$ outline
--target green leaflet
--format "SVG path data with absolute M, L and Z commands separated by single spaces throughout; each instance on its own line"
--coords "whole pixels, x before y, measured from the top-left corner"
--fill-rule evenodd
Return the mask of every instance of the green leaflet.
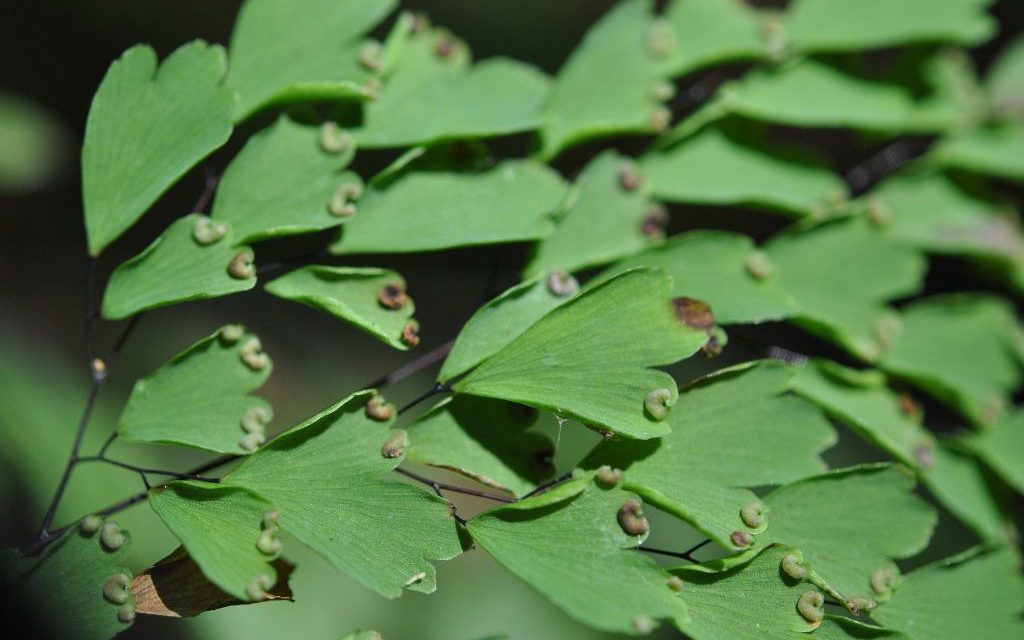
M 570 299 L 574 293 L 571 281 L 566 280 L 568 288 L 558 287 L 563 281 L 560 275 L 550 275 L 545 278 L 527 280 L 507 290 L 481 307 L 463 326 L 438 376 L 438 380 L 443 383 L 467 371 L 498 351 L 552 309 Z
M 533 240 L 547 236 L 553 228 L 551 216 L 561 206 L 566 194 L 565 184 L 554 171 L 541 164 L 529 161 L 507 161 L 490 170 L 474 173 L 411 171 L 385 184 L 372 185 L 358 203 L 358 212 L 343 228 L 331 247 L 332 253 L 343 254 L 428 251 L 454 247 Z
M 358 268 L 311 265 L 294 270 L 268 283 L 265 288 L 269 293 L 288 300 L 292 300 L 326 312 L 354 326 L 397 349 L 406 350 L 414 344 L 402 340 L 407 327 L 412 327 L 413 335 L 418 335 L 418 323 L 411 319 L 416 307 L 405 292 L 406 284 L 401 275 L 393 271 L 374 268 Z
M 783 28 L 787 45 L 799 52 L 822 51 L 860 51 L 923 42 L 944 42 L 968 46 L 982 43 L 995 33 L 998 24 L 984 12 L 984 4 L 975 0 L 832 0 L 824 3 L 819 0 L 798 0 L 790 4 L 783 16 Z
M 884 301 L 913 293 L 919 289 L 925 270 L 925 260 L 912 248 L 885 241 L 884 234 L 865 220 L 854 220 L 825 225 L 803 233 L 794 233 L 775 236 L 763 249 L 772 270 L 769 281 L 790 298 L 794 311 L 794 322 L 809 331 L 837 344 L 860 358 L 870 361 L 876 359 L 889 343 L 896 319 Z M 857 268 L 821 270 L 821 264 L 842 265 L 857 265 Z
M 755 532 L 759 527 L 746 525 L 739 512 L 758 498 L 745 488 L 786 483 L 824 471 L 825 465 L 817 455 L 835 442 L 834 432 L 819 411 L 803 400 L 785 394 L 795 370 L 775 361 L 762 361 L 743 368 L 721 371 L 681 393 L 677 406 L 668 421 L 673 431 L 659 439 L 643 441 L 613 441 L 600 443 L 580 465 L 591 470 L 605 464 L 623 471 L 624 488 L 642 495 L 644 501 L 686 521 L 730 551 L 748 548 L 730 539 L 734 531 Z
M 1024 37 L 1019 36 L 1004 47 L 990 68 L 985 81 L 992 109 L 1000 116 L 1019 116 L 1024 115 Z
M 136 382 L 120 419 L 117 433 L 127 440 L 188 446 L 215 452 L 239 455 L 250 451 L 263 440 L 265 425 L 273 415 L 270 405 L 262 399 L 247 394 L 265 384 L 272 370 L 269 358 L 260 354 L 258 338 L 238 325 L 229 325 L 200 340 L 146 377 Z M 248 436 L 254 432 L 260 437 Z
M 96 256 L 125 231 L 172 185 L 194 165 L 225 142 L 231 134 L 231 115 L 234 105 L 233 93 L 222 84 L 227 64 L 223 48 L 195 41 L 177 49 L 158 68 L 156 55 L 150 46 L 138 45 L 128 50 L 110 66 L 92 101 L 82 151 L 82 178 L 83 202 L 90 255 Z
M 465 396 L 446 399 L 418 418 L 408 429 L 411 442 L 407 455 L 409 461 L 456 471 L 485 485 L 507 491 L 516 496 L 522 496 L 553 475 L 554 469 L 551 460 L 554 454 L 554 445 L 546 435 L 529 429 L 537 422 L 538 413 L 530 408 L 499 400 Z
M 672 45 L 661 63 L 669 76 L 681 76 L 710 65 L 727 62 L 759 59 L 766 55 L 769 44 L 763 36 L 769 19 L 766 14 L 753 9 L 740 0 L 672 0 L 665 10 L 663 20 L 656 29 L 667 29 Z
M 934 296 L 919 300 L 904 308 L 901 315 L 902 327 L 883 356 L 880 364 L 883 369 L 909 381 L 961 413 L 977 425 L 991 425 L 1000 418 L 1009 403 L 1009 395 L 1020 386 L 1021 378 L 1021 356 L 1022 334 L 1011 306 L 1001 299 L 983 295 L 962 294 Z
M 871 131 L 894 132 L 927 132 L 944 130 L 952 124 L 944 118 L 922 117 L 909 90 L 904 86 L 861 78 L 817 59 L 799 59 L 775 68 L 759 68 L 721 89 L 720 96 L 727 110 L 749 118 L 800 127 L 846 127 Z M 806 96 L 815 96 L 815 100 L 808 100 Z
M 270 500 L 279 510 L 281 527 L 326 558 L 335 567 L 385 597 L 400 597 L 403 587 L 427 593 L 435 590 L 435 571 L 429 560 L 451 559 L 463 551 L 456 526 L 447 502 L 416 486 L 380 478 L 399 465 L 405 452 L 386 458 L 384 447 L 399 440 L 403 432 L 387 429 L 392 420 L 376 421 L 366 415 L 366 406 L 373 393 L 360 392 L 342 400 L 269 442 L 223 479 L 224 484 L 247 488 Z
M 548 79 L 542 72 L 528 65 L 505 58 L 492 58 L 472 66 L 467 48 L 443 30 L 427 28 L 412 34 L 397 55 L 393 72 L 388 76 L 378 99 L 367 103 L 364 109 L 362 125 L 352 132 L 363 147 L 391 147 L 429 143 L 458 138 L 475 138 L 508 134 L 538 128 L 540 121 L 540 108 L 548 92 Z
M 960 254 L 1004 261 L 1010 264 L 1024 260 L 1024 240 L 1018 223 L 1008 215 L 1005 206 L 976 197 L 959 187 L 957 183 L 947 175 L 937 172 L 912 172 L 897 174 L 885 180 L 873 189 L 867 199 L 868 212 L 885 226 L 887 233 L 930 252 Z
M 594 138 L 633 133 L 655 133 L 668 125 L 668 115 L 660 104 L 657 85 L 664 80 L 661 60 L 669 54 L 672 32 L 655 27 L 646 0 L 627 0 L 614 7 L 591 28 L 558 73 L 543 111 L 541 134 L 541 156 L 547 159 L 553 158 L 566 148 Z
M 666 583 L 670 575 L 649 557 L 630 549 L 642 541 L 644 536 L 628 535 L 617 521 L 617 514 L 625 502 L 636 497 L 617 488 L 603 488 L 584 476 L 552 492 L 488 511 L 470 520 L 468 528 L 474 540 L 502 565 L 548 598 L 573 618 L 598 629 L 633 634 L 650 632 L 661 619 L 680 625 L 687 617 L 687 609 L 681 598 Z
M 359 38 L 387 15 L 395 5 L 394 0 L 350 0 L 340 3 L 333 0 L 307 0 L 299 12 L 290 0 L 247 0 L 239 13 L 231 39 L 228 84 L 239 94 L 234 120 L 241 121 L 266 107 L 298 102 L 352 98 L 364 99 L 371 93 L 365 85 L 375 74 L 358 61 L 361 45 Z
M 565 212 L 559 217 L 555 231 L 537 244 L 524 271 L 524 276 L 529 278 L 554 268 L 571 272 L 606 263 L 637 253 L 649 245 L 651 240 L 659 237 L 667 220 L 647 220 L 658 213 L 652 211 L 652 204 L 636 182 L 637 171 L 633 161 L 608 150 L 592 160 L 583 170 L 575 185 L 573 196 Z M 649 221 L 651 226 L 649 232 L 644 229 Z
M 931 506 L 913 494 L 914 478 L 907 471 L 889 465 L 875 464 L 837 470 L 786 485 L 765 496 L 763 501 L 767 508 L 767 529 L 757 537 L 758 544 L 787 544 L 801 549 L 805 558 L 821 577 L 844 597 L 874 597 L 870 584 L 872 575 L 879 570 L 896 570 L 891 560 L 909 557 L 922 550 L 927 544 L 937 520 L 937 514 Z
M 648 368 L 670 364 L 692 355 L 710 340 L 708 330 L 684 325 L 671 298 L 672 278 L 662 271 L 638 269 L 620 275 L 555 308 L 454 385 L 455 392 L 504 399 L 552 411 L 602 431 L 609 431 L 631 438 L 645 439 L 665 435 L 670 427 L 646 412 L 645 401 L 651 393 L 666 393 L 661 403 L 670 407 L 678 397 L 675 382 L 668 374 Z
M 356 146 L 350 142 L 344 150 L 331 153 L 320 143 L 325 130 L 297 124 L 283 115 L 271 126 L 252 136 L 226 169 L 219 183 L 211 214 L 214 219 L 231 224 L 235 243 L 251 242 L 280 236 L 313 232 L 341 224 L 346 220 L 332 212 L 330 201 L 341 185 L 350 183 L 362 190 L 362 181 L 355 173 L 341 171 L 351 162 Z
M 1006 482 L 1019 493 L 1024 494 L 1024 412 L 1018 410 L 1009 414 L 997 425 L 970 437 L 967 442 L 968 447 Z
M 799 549 L 774 544 L 741 563 L 726 563 L 721 569 L 714 563 L 678 567 L 671 571 L 683 580 L 681 598 L 690 610 L 691 618 L 679 628 L 692 640 L 798 640 L 802 638 L 826 638 L 832 640 L 851 638 L 903 638 L 902 634 L 861 624 L 847 618 L 827 616 L 817 625 L 808 622 L 797 612 L 797 603 L 804 592 L 817 589 L 809 583 L 794 580 L 780 571 L 781 561 L 788 555 L 803 557 Z
M 848 426 L 868 442 L 917 472 L 919 478 L 943 505 L 985 539 L 1002 539 L 1005 534 L 1004 520 L 989 487 L 989 482 L 977 461 L 950 446 L 951 441 L 938 441 L 919 424 L 916 403 L 907 395 L 899 396 L 887 387 L 885 377 L 878 372 L 848 369 L 827 360 L 818 360 L 796 370 L 791 388 Z
M 903 630 L 911 640 L 929 640 L 935 638 L 970 638 L 974 640 L 1003 640 L 1020 636 L 1024 629 L 1021 619 L 1024 600 L 1024 581 L 1021 577 L 1019 556 L 1010 548 L 988 551 L 975 549 L 946 560 L 917 569 L 906 576 L 897 584 L 892 599 L 874 612 L 873 617 L 888 627 Z
M 1024 146 L 1024 123 L 1014 122 L 982 127 L 943 139 L 934 147 L 929 156 L 936 165 L 943 167 L 964 170 L 1020 182 L 1024 182 L 1024 155 L 1021 151 Z
M 272 516 L 265 523 L 265 515 L 273 512 L 273 506 L 255 494 L 240 488 L 193 481 L 177 481 L 150 490 L 148 498 L 151 507 L 180 541 L 189 555 L 197 564 L 205 577 L 229 594 L 245 602 L 260 601 L 260 594 L 273 586 L 278 577 L 269 562 L 277 553 L 262 553 L 258 546 L 263 531 L 277 532 Z M 268 534 L 268 541 L 277 539 Z
M 233 247 L 231 228 L 227 227 L 221 237 L 208 244 L 201 244 L 194 236 L 208 220 L 203 214 L 190 214 L 174 222 L 142 252 L 118 266 L 112 273 L 103 297 L 102 315 L 109 319 L 125 318 L 141 311 L 186 301 L 216 297 L 251 289 L 256 285 L 255 268 L 245 269 L 246 264 L 251 266 L 252 250 L 247 247 Z M 238 267 L 237 276 L 231 275 L 229 268 L 233 261 L 237 261 Z
M 645 155 L 641 162 L 642 172 L 650 182 L 650 192 L 656 197 L 667 201 L 696 204 L 751 205 L 790 215 L 822 217 L 846 198 L 846 189 L 841 179 L 819 163 L 800 158 L 791 153 L 774 151 L 757 136 L 743 135 L 737 128 L 711 125 L 693 136 L 669 148 Z
M 87 533 L 75 525 L 48 546 L 39 556 L 28 558 L 13 550 L 4 549 L 4 557 L 0 559 L 0 584 L 8 597 L 30 603 L 34 613 L 49 613 L 46 619 L 48 630 L 62 637 L 72 637 L 84 640 L 107 640 L 130 626 L 135 616 L 135 603 L 130 591 L 131 571 L 121 565 L 131 544 L 131 534 L 110 522 L 110 533 L 101 528 Z M 109 587 L 112 599 L 105 598 L 108 582 L 120 575 L 120 583 L 116 582 Z
M 640 267 L 662 268 L 672 275 L 675 285 L 674 295 L 686 295 L 709 303 L 717 322 L 724 324 L 741 324 L 783 319 L 792 315 L 791 303 L 783 292 L 772 286 L 770 280 L 756 277 L 746 265 L 757 253 L 756 245 L 748 236 L 721 231 L 699 230 L 672 237 L 662 244 L 625 259 L 601 273 L 586 285 L 589 288 L 629 269 Z

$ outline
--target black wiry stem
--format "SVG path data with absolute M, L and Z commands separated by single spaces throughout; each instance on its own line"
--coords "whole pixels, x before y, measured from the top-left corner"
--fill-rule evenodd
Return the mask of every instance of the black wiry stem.
M 428 391 L 410 401 L 397 412 L 400 414 L 405 412 L 424 401 L 437 395 L 445 393 L 450 390 L 448 386 L 438 383 Z
M 514 503 L 514 499 L 456 485 L 441 483 L 399 467 L 394 470 L 400 474 L 422 483 L 435 489 L 435 491 L 444 490 L 462 494 L 491 500 L 496 502 L 507 503 Z
M 100 462 L 125 469 L 137 472 L 144 475 L 146 474 L 163 475 L 178 479 L 183 479 L 198 480 L 213 483 L 219 483 L 219 479 L 200 475 L 196 473 L 180 472 L 169 470 L 142 467 L 128 463 L 97 455 L 98 456 L 79 457 L 79 463 L 90 462 Z
M 530 492 L 519 499 L 524 500 L 531 497 L 544 493 L 556 486 L 570 479 L 573 474 L 573 470 L 570 470 L 545 483 L 540 485 Z
M 640 546 L 634 547 L 635 550 L 655 554 L 683 559 L 695 564 L 701 562 L 693 557 L 693 553 L 712 541 L 709 538 L 682 552 L 660 549 L 644 546 Z

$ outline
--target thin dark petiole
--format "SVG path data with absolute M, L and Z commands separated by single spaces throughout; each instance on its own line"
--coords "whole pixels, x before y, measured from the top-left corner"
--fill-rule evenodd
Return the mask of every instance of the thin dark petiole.
M 218 483 L 220 479 L 208 477 L 193 473 L 143 467 L 100 456 L 79 457 L 79 462 L 100 462 L 145 474 L 163 475 L 179 479 L 188 479 L 214 483 Z
M 448 386 L 438 383 L 433 388 L 409 402 L 398 411 L 400 415 L 418 404 L 434 396 L 445 393 L 450 390 Z
M 378 388 L 397 383 L 445 358 L 455 342 L 451 340 L 425 353 L 414 360 L 386 375 L 380 377 L 363 388 Z
M 438 491 L 442 489 L 456 493 L 487 499 L 498 502 L 508 503 L 516 502 L 514 499 L 496 495 L 485 492 L 449 484 L 437 482 L 428 478 L 398 467 L 393 469 L 398 473 L 431 487 Z
M 571 478 L 573 474 L 573 470 L 570 470 L 551 480 L 539 486 L 518 500 L 523 500 L 541 494 L 549 490 L 555 486 L 564 482 Z

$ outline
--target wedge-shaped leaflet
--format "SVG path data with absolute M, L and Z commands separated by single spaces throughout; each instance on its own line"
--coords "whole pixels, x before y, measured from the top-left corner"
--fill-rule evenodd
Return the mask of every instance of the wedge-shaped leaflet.
M 326 312 L 356 327 L 395 348 L 405 350 L 414 345 L 419 326 L 412 318 L 415 308 L 413 301 L 407 294 L 405 281 L 400 274 L 386 269 L 338 267 L 313 265 L 294 270 L 264 286 L 269 293 L 288 300 L 292 300 Z
M 573 281 L 558 274 L 550 274 L 546 277 L 525 281 L 507 290 L 481 307 L 464 325 L 443 365 L 438 378 L 440 382 L 446 382 L 470 369 L 497 352 L 549 311 L 570 299 L 576 293 Z
M 681 598 L 690 610 L 690 619 L 680 627 L 687 637 L 697 640 L 796 640 L 803 638 L 826 638 L 832 640 L 851 638 L 901 638 L 901 634 L 830 615 L 815 623 L 807 621 L 798 610 L 797 605 L 804 593 L 817 590 L 811 583 L 791 578 L 779 568 L 787 557 L 803 559 L 799 549 L 774 544 L 751 558 L 749 554 L 738 560 L 729 560 L 679 567 L 671 570 L 682 582 Z
M 255 267 L 252 263 L 255 254 L 247 247 L 233 246 L 231 227 L 219 227 L 201 214 L 191 214 L 177 220 L 142 252 L 118 266 L 111 275 L 104 294 L 101 314 L 108 319 L 120 319 L 148 309 L 194 300 L 211 298 L 252 289 L 256 285 Z
M 130 626 L 135 617 L 135 603 L 130 590 L 132 573 L 121 565 L 131 543 L 130 533 L 112 522 L 105 523 L 99 518 L 91 517 L 80 526 L 73 526 L 36 557 L 23 557 L 17 551 L 5 549 L 0 561 L 0 584 L 6 596 L 19 606 L 29 606 L 32 613 L 46 616 L 47 629 L 57 637 L 71 637 L 86 640 L 107 640 Z
M 526 277 L 532 277 L 545 271 L 558 269 L 570 272 L 610 262 L 638 252 L 646 248 L 652 239 L 659 238 L 667 222 L 666 213 L 652 205 L 645 195 L 638 180 L 642 180 L 633 161 L 608 150 L 597 157 L 584 168 L 576 183 L 571 203 L 559 218 L 554 232 L 537 244 L 525 271 Z
M 449 139 L 503 135 L 537 128 L 540 123 L 540 109 L 548 91 L 548 79 L 542 72 L 531 66 L 505 58 L 492 58 L 472 66 L 469 53 L 464 45 L 442 30 L 426 29 L 413 33 L 399 52 L 392 72 L 386 79 L 378 99 L 365 104 L 362 126 L 352 132 L 362 147 L 390 147 L 428 143 Z
M 272 370 L 271 360 L 260 349 L 259 339 L 238 325 L 228 325 L 191 346 L 148 376 L 136 382 L 120 420 L 117 432 L 127 440 L 182 445 L 221 453 L 246 454 L 263 442 L 265 427 L 274 414 L 266 401 L 248 394 L 265 383 Z
M 985 13 L 985 3 L 977 0 L 832 0 L 826 3 L 815 0 L 799 0 L 792 3 L 784 14 L 783 23 L 787 45 L 800 52 L 819 51 L 857 51 L 923 42 L 944 42 L 968 46 L 981 43 L 993 35 L 997 26 L 995 21 Z
M 1005 534 L 1004 518 L 990 488 L 990 482 L 977 460 L 963 453 L 954 441 L 937 441 L 920 423 L 920 409 L 908 394 L 898 395 L 887 386 L 885 376 L 879 372 L 848 369 L 826 360 L 819 360 L 797 370 L 791 387 L 797 393 L 818 405 L 830 415 L 844 423 L 868 442 L 917 472 L 919 478 L 943 505 L 985 539 L 1002 539 Z
M 997 425 L 971 437 L 967 445 L 996 473 L 1019 493 L 1024 494 L 1024 411 L 1017 410 L 1008 415 Z
M 746 324 L 788 318 L 793 312 L 793 307 L 788 297 L 772 284 L 769 271 L 760 271 L 757 265 L 766 266 L 753 241 L 745 235 L 719 231 L 699 230 L 672 237 L 663 244 L 625 259 L 598 275 L 587 287 L 592 286 L 626 270 L 638 267 L 663 268 L 673 277 L 676 295 L 687 295 L 704 301 L 710 304 L 717 322 L 724 324 Z
M 943 173 L 912 173 L 896 174 L 875 187 L 867 199 L 868 213 L 885 225 L 887 233 L 930 252 L 962 254 L 1012 263 L 1024 261 L 1024 243 L 1019 224 L 1009 213 L 1006 207 L 972 195 Z
M 659 101 L 659 84 L 664 80 L 663 61 L 674 46 L 674 36 L 666 25 L 657 26 L 648 10 L 648 3 L 642 0 L 626 0 L 611 9 L 587 34 L 558 73 L 543 111 L 541 135 L 543 156 L 549 159 L 568 147 L 590 139 L 622 134 L 653 133 L 667 126 L 669 115 Z
M 944 129 L 950 123 L 921 118 L 915 107 L 915 101 L 909 90 L 902 86 L 862 78 L 816 59 L 800 59 L 773 69 L 758 69 L 736 82 L 723 87 L 720 96 L 728 110 L 750 118 L 801 127 L 847 127 L 874 131 L 925 132 Z
M 601 442 L 581 464 L 590 470 L 606 465 L 622 471 L 624 487 L 641 495 L 646 502 L 690 523 L 720 545 L 732 551 L 750 548 L 735 532 L 756 541 L 756 533 L 763 529 L 763 522 L 740 515 L 750 505 L 758 506 L 757 496 L 743 487 L 781 484 L 824 471 L 825 465 L 817 455 L 836 441 L 833 430 L 819 410 L 801 399 L 785 394 L 795 371 L 789 366 L 769 360 L 741 368 L 722 371 L 681 393 L 677 406 L 668 421 L 673 431 L 658 440 Z M 774 514 L 755 516 L 771 526 Z
M 1021 384 L 1021 346 L 1024 342 L 1013 308 L 1003 300 L 990 296 L 965 294 L 935 296 L 917 301 L 902 311 L 902 329 L 881 361 L 882 368 L 909 381 L 961 413 L 977 425 L 992 425 L 1003 415 L 1012 394 Z
M 777 236 L 764 247 L 764 252 L 773 268 L 770 278 L 773 285 L 788 296 L 795 311 L 795 322 L 810 331 L 838 344 L 859 357 L 868 360 L 876 359 L 892 339 L 893 327 L 899 321 L 883 302 L 918 291 L 924 274 L 925 261 L 914 248 L 886 241 L 884 234 L 864 219 L 830 224 L 804 232 Z M 823 264 L 850 264 L 857 268 L 821 270 Z
M 846 191 L 842 180 L 822 165 L 788 152 L 775 151 L 756 137 L 742 134 L 734 128 L 712 125 L 671 148 L 648 154 L 641 161 L 643 175 L 650 181 L 650 191 L 653 196 L 667 201 L 696 204 L 749 205 L 795 216 L 822 215 L 845 199 Z
M 322 129 L 301 125 L 282 115 L 274 124 L 251 137 L 243 148 L 227 167 L 218 187 L 211 214 L 214 219 L 231 224 L 236 243 L 255 241 L 280 236 L 312 232 L 341 224 L 347 219 L 335 212 L 331 205 L 332 198 L 348 183 L 354 192 L 362 191 L 362 181 L 355 173 L 341 171 L 350 163 L 356 147 L 350 140 L 345 144 L 344 133 L 335 133 L 327 125 Z
M 227 81 L 239 96 L 234 119 L 241 121 L 263 108 L 292 102 L 368 97 L 370 91 L 362 85 L 373 77 L 373 70 L 360 62 L 361 36 L 387 15 L 395 5 L 394 0 L 349 0 L 344 3 L 331 0 L 306 0 L 299 12 L 291 0 L 247 0 L 239 13 L 229 47 L 231 66 Z
M 757 541 L 766 544 L 777 543 L 791 545 L 802 550 L 805 558 L 821 577 L 844 597 L 884 597 L 872 590 L 872 577 L 878 585 L 882 580 L 878 577 L 897 570 L 891 559 L 909 558 L 927 545 L 938 516 L 931 506 L 913 494 L 915 481 L 911 474 L 897 467 L 880 464 L 841 469 L 786 485 L 765 496 L 768 526 Z
M 230 595 L 244 601 L 258 601 L 264 599 L 266 591 L 273 587 L 278 575 L 270 563 L 279 553 L 282 543 L 277 537 L 278 529 L 276 512 L 271 504 L 246 489 L 192 481 L 177 481 L 150 490 L 148 499 L 151 507 L 177 538 L 208 579 Z
M 672 300 L 672 278 L 660 270 L 637 269 L 623 274 L 554 309 L 455 384 L 456 393 L 499 398 L 549 410 L 602 431 L 610 431 L 626 437 L 644 439 L 666 435 L 670 428 L 664 418 L 679 395 L 674 380 L 666 373 L 649 368 L 670 364 L 692 355 L 709 341 L 708 329 L 686 325 L 688 299 Z
M 897 584 L 891 600 L 874 612 L 873 617 L 887 627 L 903 630 L 911 640 L 927 640 L 937 638 L 970 638 L 974 640 L 1003 640 L 1024 635 L 1024 623 L 1021 618 L 1024 607 L 1024 580 L 1021 576 L 1019 555 L 1010 548 L 988 551 L 975 549 L 911 572 Z
M 1005 46 L 989 69 L 985 82 L 991 105 L 995 112 L 1000 115 L 1020 116 L 1024 115 L 1024 37 L 1018 37 Z
M 603 487 L 584 476 L 536 497 L 488 511 L 472 519 L 467 525 L 473 539 L 503 566 L 548 598 L 572 617 L 592 627 L 608 631 L 633 634 L 648 633 L 663 619 L 679 625 L 687 619 L 686 605 L 669 584 L 670 575 L 649 557 L 633 550 L 646 536 L 638 533 L 648 521 L 630 507 L 640 508 L 640 503 L 634 495 L 617 488 Z
M 435 570 L 428 560 L 451 559 L 463 551 L 456 526 L 446 501 L 413 485 L 380 477 L 399 465 L 404 455 L 405 433 L 388 428 L 392 419 L 378 421 L 368 416 L 367 405 L 374 394 L 362 391 L 343 400 L 267 443 L 224 478 L 223 483 L 247 488 L 270 500 L 280 513 L 280 526 L 348 575 L 386 597 L 398 597 L 404 588 L 430 593 L 435 589 Z
M 456 471 L 481 483 L 520 496 L 530 492 L 541 482 L 551 477 L 554 471 L 551 461 L 554 454 L 554 445 L 546 435 L 529 429 L 537 422 L 538 413 L 531 408 L 499 400 L 466 396 L 457 396 L 445 400 L 417 419 L 409 428 L 411 443 L 406 457 L 410 461 Z
M 663 59 L 662 64 L 668 75 L 679 76 L 690 73 L 700 68 L 718 63 L 759 59 L 767 54 L 768 44 L 763 34 L 767 32 L 767 17 L 740 0 L 672 0 L 668 5 L 661 20 L 655 23 L 654 35 L 669 39 L 668 53 Z M 659 34 L 659 29 L 665 33 Z
M 194 165 L 226 141 L 232 131 L 231 116 L 234 106 L 233 93 L 222 84 L 227 64 L 223 48 L 196 41 L 179 47 L 158 68 L 156 54 L 149 46 L 139 45 L 127 50 L 108 70 L 93 99 L 88 118 L 82 152 L 83 205 L 90 254 L 95 256 L 125 231 L 172 185 Z
M 1008 179 L 1018 182 L 1024 182 L 1024 154 L 1020 151 L 1024 146 L 1024 123 L 1014 122 L 983 127 L 961 134 L 945 138 L 936 145 L 931 155 L 935 163 L 940 166 Z
M 552 214 L 558 210 L 566 195 L 566 185 L 554 171 L 541 164 L 529 161 L 508 161 L 492 169 L 478 173 L 411 171 L 385 184 L 370 187 L 358 203 L 358 212 L 342 229 L 339 237 L 331 246 L 331 251 L 337 254 L 428 251 L 454 247 L 534 240 L 547 236 L 553 229 Z

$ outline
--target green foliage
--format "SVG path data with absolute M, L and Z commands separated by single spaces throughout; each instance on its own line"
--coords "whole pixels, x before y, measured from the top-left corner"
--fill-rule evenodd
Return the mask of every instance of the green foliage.
M 523 276 L 472 313 L 454 339 L 371 384 L 393 385 L 442 360 L 433 385 L 400 411 L 376 390 L 356 391 L 268 441 L 269 403 L 254 395 L 274 368 L 257 337 L 238 325 L 224 326 L 136 382 L 110 440 L 85 437 L 111 358 L 95 349 L 95 309 L 88 307 L 91 393 L 68 467 L 113 465 L 144 479 L 147 490 L 101 513 L 145 500 L 182 547 L 146 570 L 147 592 L 121 566 L 129 539 L 96 519 L 55 527 L 64 481 L 29 553 L 3 552 L 4 585 L 24 589 L 79 637 L 111 637 L 129 623 L 144 595 L 174 614 L 289 597 L 285 557 L 307 548 L 362 586 L 388 598 L 437 589 L 436 563 L 476 546 L 574 619 L 597 630 L 640 636 L 667 625 L 696 640 L 1017 637 L 1024 592 L 1012 505 L 1024 492 L 1024 412 L 1013 403 L 1021 390 L 1024 336 L 1014 309 L 1024 288 L 1024 240 L 1015 210 L 1023 177 L 1022 41 L 1011 43 L 982 81 L 961 47 L 981 45 L 996 32 L 985 0 L 795 0 L 782 9 L 756 8 L 738 0 L 621 0 L 592 26 L 552 79 L 525 63 L 495 56 L 475 63 L 464 41 L 384 0 L 247 0 L 240 11 L 228 50 L 193 41 L 159 65 L 150 47 L 134 46 L 112 65 L 92 101 L 82 152 L 83 200 L 92 282 L 99 254 L 246 120 L 205 216 L 205 196 L 138 254 L 112 269 L 102 297 L 102 318 L 137 320 L 142 311 L 254 289 L 257 243 L 264 272 L 285 268 L 264 290 L 340 319 L 402 352 L 419 343 L 419 325 L 402 270 L 414 282 L 464 247 L 496 263 L 489 289 L 507 272 Z M 4 418 L 14 420 L 3 472 L 18 480 L 51 437 L 25 435 L 69 413 L 49 406 L 40 371 L 23 371 L 0 357 Z M 183 473 L 112 459 L 115 439 L 224 454 Z M 418 319 L 437 322 L 427 297 L 445 313 L 461 281 L 422 287 Z M 276 305 L 268 330 L 304 331 L 295 305 Z M 332 365 L 331 380 L 377 368 L 356 353 Z M 283 414 L 302 381 L 269 389 Z M 936 255 L 955 256 L 963 272 L 947 283 Z M 936 506 L 967 525 L 969 541 L 950 533 Z M 697 533 L 708 538 L 687 552 L 674 547 Z M 984 545 L 936 564 L 925 563 L 976 543 Z M 292 356 L 281 369 L 293 377 L 305 364 Z M 57 379 L 48 395 L 66 397 L 69 384 Z M 435 480 L 438 468 L 455 473 L 455 485 Z M 851 434 L 872 446 L 871 456 L 846 440 Z M 668 568 L 647 553 L 675 556 Z M 921 567 L 900 577 L 904 560 Z M 431 397 L 433 408 L 406 415 Z
M 223 83 L 227 62 L 223 49 L 197 41 L 180 47 L 157 68 L 156 54 L 149 46 L 140 45 L 129 49 L 109 69 L 94 98 L 90 110 L 82 152 L 83 201 L 90 254 L 95 256 L 131 226 L 166 190 L 199 161 L 226 141 L 232 131 L 231 115 L 234 105 L 233 94 Z
M 247 394 L 266 383 L 272 369 L 272 362 L 258 355 L 246 356 L 247 350 L 260 343 L 258 337 L 245 331 L 240 325 L 229 325 L 199 341 L 148 376 L 137 381 L 120 419 L 118 433 L 127 440 L 183 445 L 221 453 L 240 454 L 248 452 L 241 444 L 249 433 L 263 434 L 265 425 L 272 419 L 273 413 L 267 401 Z

